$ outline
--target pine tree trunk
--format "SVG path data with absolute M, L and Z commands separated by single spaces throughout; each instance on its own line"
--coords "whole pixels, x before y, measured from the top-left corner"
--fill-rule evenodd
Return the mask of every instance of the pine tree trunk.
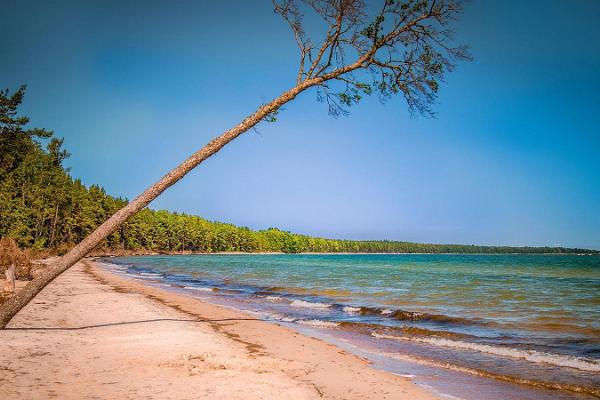
M 55 210 L 55 214 L 52 225 L 52 228 L 49 241 L 48 244 L 49 246 L 47 247 L 52 247 L 54 243 L 56 227 L 58 219 L 59 208 L 59 204 L 57 203 Z
M 195 153 L 132 201 L 118 211 L 53 265 L 33 280 L 17 294 L 0 306 L 0 329 L 4 329 L 14 315 L 30 301 L 47 285 L 95 248 L 124 222 L 133 215 L 145 207 L 165 190 L 177 182 L 202 162 L 214 154 L 231 141 L 250 129 L 277 110 L 284 104 L 292 100 L 304 90 L 322 82 L 323 78 L 316 78 L 304 82 L 289 90 L 271 102 L 260 107 L 256 112 L 244 119 L 241 123 L 209 142 L 206 146 Z

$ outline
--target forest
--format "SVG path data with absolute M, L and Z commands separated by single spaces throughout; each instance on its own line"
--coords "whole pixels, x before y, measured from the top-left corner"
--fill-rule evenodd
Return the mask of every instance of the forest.
M 86 186 L 78 179 L 73 178 L 63 162 L 70 155 L 63 147 L 63 141 L 47 130 L 27 127 L 29 119 L 19 115 L 18 110 L 25 94 L 25 85 L 11 94 L 6 90 L 0 91 L 0 237 L 13 237 L 22 248 L 58 254 L 62 254 L 84 238 L 116 211 L 127 203 L 127 199 L 111 196 L 99 185 Z M 288 253 L 311 252 L 420 253 L 597 253 L 591 250 L 557 247 L 523 247 L 429 244 L 382 240 L 369 240 L 361 241 L 320 238 L 297 234 L 274 228 L 255 230 L 226 223 L 211 221 L 195 215 L 145 208 L 124 224 L 101 245 L 99 252 L 157 252 L 161 253 L 192 252 L 204 253 L 219 252 L 281 252 Z

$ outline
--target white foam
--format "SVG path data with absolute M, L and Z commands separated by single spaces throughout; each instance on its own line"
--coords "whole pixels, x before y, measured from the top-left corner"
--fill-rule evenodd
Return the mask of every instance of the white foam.
M 421 383 L 420 386 L 421 386 L 429 391 L 434 393 L 445 399 L 452 400 L 463 400 L 465 399 L 459 397 L 448 394 L 443 393 L 437 390 L 432 386 L 425 384 Z
M 264 314 L 266 319 L 274 320 L 284 322 L 294 322 L 297 320 L 296 319 L 291 317 L 280 314 L 274 313 L 266 313 L 268 314 Z
M 299 307 L 307 308 L 320 309 L 324 309 L 329 308 L 332 306 L 330 304 L 311 302 L 304 301 L 300 300 L 295 300 L 290 303 L 292 306 Z
M 271 301 L 278 301 L 282 300 L 282 298 L 278 296 L 266 296 L 265 299 Z
M 382 315 L 388 315 L 393 313 L 393 311 L 389 309 L 383 309 L 381 312 Z
M 161 274 L 153 273 L 139 272 L 138 274 L 141 279 L 148 280 L 148 279 L 153 280 L 158 280 L 162 278 L 164 276 Z
M 561 367 L 567 367 L 585 371 L 600 372 L 600 363 L 596 361 L 581 358 L 572 356 L 553 354 L 531 350 L 526 350 L 482 344 L 439 338 L 417 337 L 404 337 L 381 334 L 373 332 L 372 336 L 378 338 L 398 340 L 406 340 L 439 346 L 464 350 L 476 351 L 501 356 L 519 359 L 523 359 L 535 363 L 544 363 Z
M 417 375 L 410 374 L 406 374 L 394 373 L 392 372 L 393 375 L 396 375 L 401 377 L 408 378 L 412 379 L 417 377 Z
M 201 287 L 185 286 L 184 289 L 194 290 L 199 291 L 208 292 L 212 292 L 213 290 L 212 288 L 206 287 Z
M 332 328 L 336 327 L 340 324 L 335 322 L 316 320 L 317 319 L 313 320 L 301 320 L 297 321 L 299 324 L 312 326 L 326 328 Z
M 357 313 L 361 311 L 361 308 L 358 307 L 346 306 L 344 308 L 343 306 L 343 311 L 347 313 Z
M 103 262 L 97 262 L 97 264 L 105 268 L 109 269 L 113 271 L 126 271 L 127 269 L 127 267 L 121 265 Z

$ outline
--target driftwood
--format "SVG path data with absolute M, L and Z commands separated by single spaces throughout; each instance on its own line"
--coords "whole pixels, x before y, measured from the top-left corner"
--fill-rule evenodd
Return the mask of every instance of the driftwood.
M 20 265 L 29 265 L 27 258 L 23 252 L 19 248 L 15 241 L 11 238 L 0 238 L 0 274 L 3 269 L 6 280 L 3 290 L 3 294 L 13 294 L 16 290 L 17 268 Z
M 5 274 L 6 280 L 3 291 L 7 294 L 11 294 L 15 292 L 16 288 L 16 265 L 17 264 L 13 263 L 6 269 Z

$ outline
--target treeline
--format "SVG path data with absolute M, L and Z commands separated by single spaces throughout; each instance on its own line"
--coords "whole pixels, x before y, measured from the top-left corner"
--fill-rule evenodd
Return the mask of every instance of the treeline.
M 0 92 L 0 237 L 7 236 L 14 238 L 21 247 L 62 253 L 85 237 L 126 203 L 126 199 L 110 196 L 101 187 L 94 185 L 87 187 L 79 180 L 71 177 L 62 162 L 70 155 L 62 147 L 62 140 L 55 138 L 51 132 L 41 129 L 25 129 L 28 119 L 17 114 L 26 89 L 22 87 L 10 96 L 8 90 Z M 144 209 L 103 242 L 103 248 L 111 251 L 166 252 L 342 252 L 391 253 L 395 252 L 418 253 L 589 253 L 589 250 L 545 247 L 502 247 L 424 244 L 392 241 L 355 241 L 318 238 L 295 234 L 274 228 L 257 231 L 224 223 L 210 221 L 194 215 Z

